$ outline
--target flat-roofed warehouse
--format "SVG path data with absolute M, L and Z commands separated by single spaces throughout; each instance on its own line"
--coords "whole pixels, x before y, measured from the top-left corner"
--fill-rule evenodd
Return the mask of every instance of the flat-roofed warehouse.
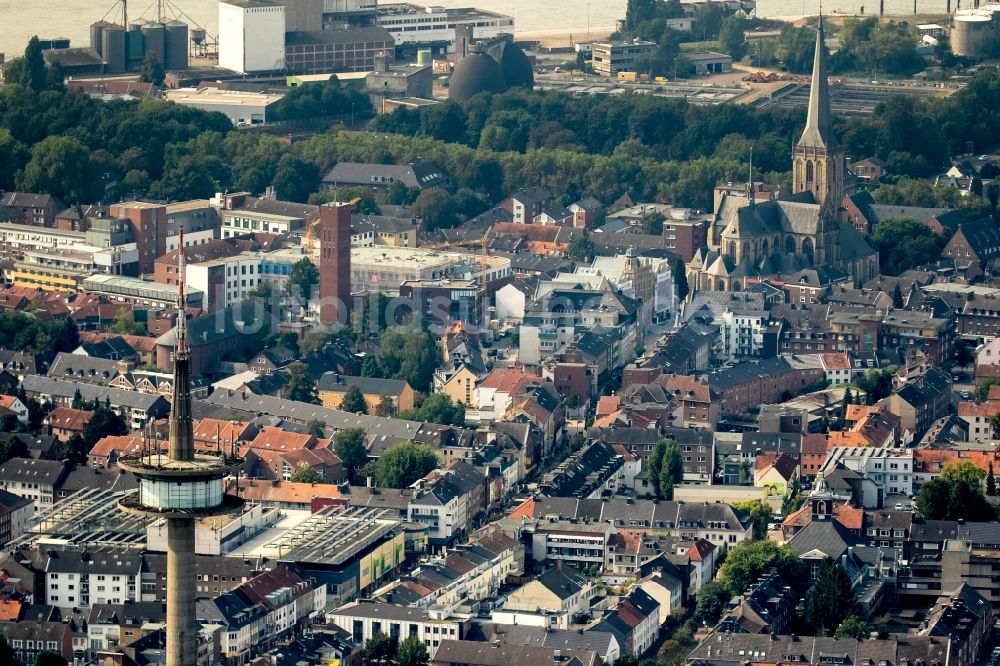
M 165 91 L 164 98 L 170 101 L 206 111 L 220 112 L 228 117 L 234 125 L 249 125 L 262 124 L 268 122 L 268 113 L 285 95 L 227 90 L 208 87 L 199 89 L 193 88 L 181 88 Z

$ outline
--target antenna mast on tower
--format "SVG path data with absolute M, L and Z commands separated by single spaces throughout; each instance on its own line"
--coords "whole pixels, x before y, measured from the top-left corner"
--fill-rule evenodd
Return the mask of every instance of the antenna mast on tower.
M 184 242 L 184 231 L 183 226 L 180 228 L 178 252 L 178 290 L 177 313 L 177 344 L 176 353 L 178 357 L 186 357 L 187 353 L 186 344 L 186 304 L 185 291 L 186 269 L 186 260 Z

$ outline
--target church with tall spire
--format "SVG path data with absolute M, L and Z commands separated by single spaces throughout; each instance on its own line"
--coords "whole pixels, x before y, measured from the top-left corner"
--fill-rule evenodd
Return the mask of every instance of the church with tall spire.
M 806 125 L 792 153 L 792 191 L 767 201 L 755 201 L 752 174 L 746 195 L 724 194 L 718 203 L 705 245 L 687 265 L 687 279 L 692 288 L 709 291 L 738 291 L 765 277 L 795 272 L 803 267 L 830 266 L 845 272 L 858 286 L 878 275 L 878 254 L 845 218 L 842 209 L 848 175 L 845 156 L 832 130 L 829 83 L 827 76 L 825 34 L 821 15 L 818 25 Z

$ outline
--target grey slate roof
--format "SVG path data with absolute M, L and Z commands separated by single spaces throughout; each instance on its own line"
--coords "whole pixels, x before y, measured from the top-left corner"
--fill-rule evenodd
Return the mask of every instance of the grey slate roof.
M 53 461 L 29 458 L 12 458 L 0 465 L 0 481 L 11 482 L 36 483 L 40 485 L 55 486 L 65 477 L 68 472 L 69 464 L 61 461 Z
M 317 389 L 324 391 L 345 391 L 352 386 L 358 386 L 362 393 L 368 395 L 378 395 L 399 396 L 404 390 L 407 384 L 404 380 L 400 380 L 368 377 L 347 376 L 336 373 L 328 372 L 322 375 L 317 382 Z
M 51 364 L 47 376 L 56 379 L 63 379 L 83 381 L 90 383 L 96 383 L 105 384 L 117 375 L 117 361 L 96 357 L 59 352 Z
M 335 165 L 322 180 L 327 185 L 358 185 L 362 186 L 385 185 L 390 183 L 373 181 L 373 178 L 390 178 L 411 187 L 424 189 L 441 185 L 446 182 L 447 177 L 443 170 L 433 162 L 423 161 L 408 165 L 389 165 L 365 163 L 341 162 Z
M 790 547 L 801 555 L 816 550 L 835 560 L 845 553 L 849 547 L 864 543 L 863 539 L 851 533 L 837 521 L 832 520 L 824 521 L 813 520 L 793 536 L 789 543 Z
M 123 406 L 128 408 L 148 411 L 161 408 L 165 414 L 168 409 L 168 404 L 162 396 L 64 380 L 34 375 L 24 377 L 22 385 L 26 392 L 52 396 L 58 396 L 71 399 L 78 390 L 84 400 L 105 402 L 108 398 L 112 406 Z

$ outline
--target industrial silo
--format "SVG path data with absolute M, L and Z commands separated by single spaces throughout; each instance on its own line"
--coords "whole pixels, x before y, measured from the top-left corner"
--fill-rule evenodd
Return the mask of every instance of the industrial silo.
M 143 38 L 143 58 L 147 52 L 153 52 L 161 64 L 165 64 L 166 48 L 165 26 L 161 23 L 154 21 L 149 21 L 142 24 L 141 30 Z
M 952 53 L 959 56 L 973 57 L 977 55 L 983 39 L 988 33 L 993 14 L 972 10 L 964 10 L 956 13 L 950 37 Z
M 126 31 L 123 26 L 115 25 L 106 25 L 102 31 L 102 56 L 105 62 L 105 73 L 122 73 L 127 70 L 126 47 Z
M 90 45 L 99 55 L 103 56 L 103 30 L 105 26 L 112 25 L 108 22 L 103 20 L 91 24 L 90 29 Z
M 168 70 L 180 70 L 188 68 L 188 25 L 178 20 L 174 20 L 167 23 L 165 27 L 165 54 L 164 68 Z
M 144 40 L 142 32 L 142 22 L 137 22 L 130 25 L 126 37 L 126 51 L 127 67 L 129 71 L 138 69 L 144 57 L 145 52 L 144 47 Z

